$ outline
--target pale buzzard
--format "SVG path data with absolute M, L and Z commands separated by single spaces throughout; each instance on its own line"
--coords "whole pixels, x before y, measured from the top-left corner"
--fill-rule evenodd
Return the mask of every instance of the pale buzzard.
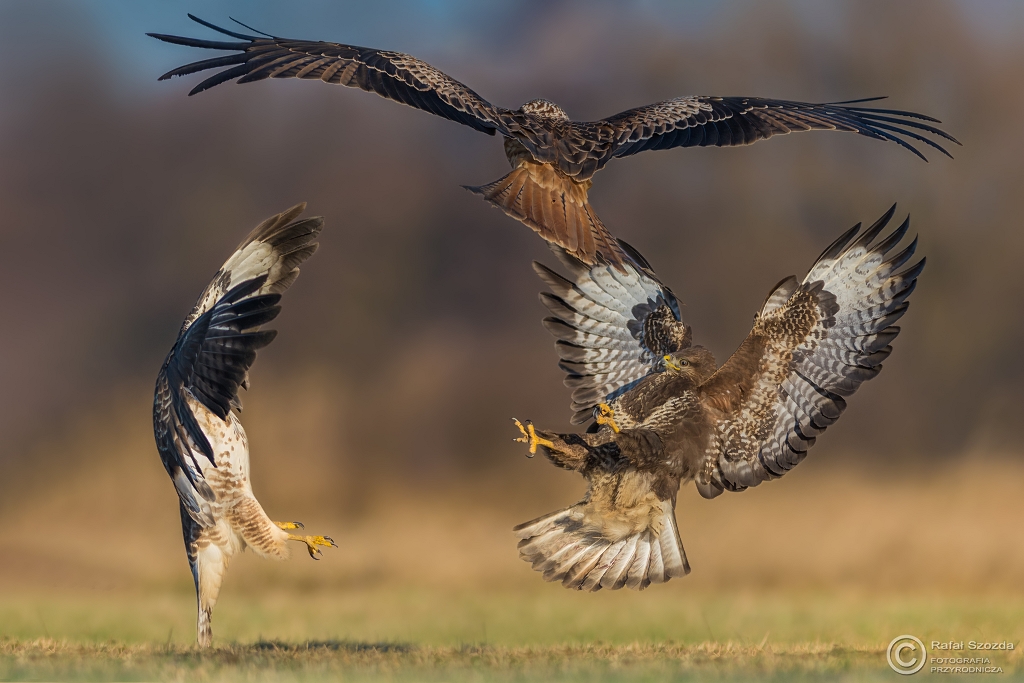
M 306 206 L 301 204 L 260 224 L 239 246 L 214 277 L 187 318 L 158 375 L 154 401 L 154 429 L 159 455 L 177 491 L 186 550 L 197 592 L 197 633 L 200 646 L 211 645 L 211 616 L 229 558 L 249 547 L 262 556 L 278 559 L 288 558 L 288 540 L 305 542 L 310 555 L 317 560 L 320 546 L 335 546 L 330 537 L 292 535 L 286 530 L 302 528 L 301 522 L 272 522 L 255 498 L 249 480 L 249 455 L 246 434 L 235 413 L 241 411 L 238 387 L 248 388 L 248 372 L 259 349 L 271 343 L 277 332 L 260 329 L 279 314 L 281 294 L 298 278 L 298 265 L 316 251 L 322 218 L 295 220 Z
M 700 494 L 710 499 L 726 491 L 739 491 L 781 476 L 801 462 L 819 434 L 840 417 L 848 397 L 865 381 L 877 375 L 900 329 L 893 324 L 903 315 L 925 260 L 906 266 L 915 253 L 917 241 L 889 256 L 908 231 L 909 219 L 884 238 L 877 239 L 895 211 L 895 206 L 864 232 L 858 224 L 828 247 L 803 279 L 786 278 L 773 289 L 754 320 L 753 329 L 731 358 L 719 369 L 708 349 L 690 344 L 690 329 L 681 321 L 676 300 L 635 251 L 623 244 L 631 259 L 623 271 L 607 265 L 589 267 L 564 253 L 560 256 L 574 277 L 568 281 L 538 263 L 536 269 L 553 291 L 541 297 L 553 315 L 545 324 L 558 337 L 557 348 L 573 392 L 574 422 L 597 419 L 585 434 L 554 434 L 517 423 L 532 454 L 540 447 L 556 465 L 581 472 L 590 486 L 580 503 L 516 527 L 521 555 L 548 579 L 581 590 L 641 588 L 690 572 L 676 526 L 674 505 L 679 484 L 693 479 Z
M 850 105 L 883 98 L 816 104 L 751 97 L 686 96 L 625 111 L 600 121 L 573 122 L 559 106 L 545 100 L 532 100 L 515 110 L 494 106 L 463 84 L 408 54 L 342 44 L 250 35 L 224 29 L 190 15 L 193 20 L 237 41 L 218 41 L 152 33 L 148 35 L 170 43 L 235 52 L 228 55 L 195 62 L 165 73 L 161 79 L 225 67 L 190 90 L 192 95 L 235 78 L 239 84 L 271 78 L 313 79 L 358 88 L 463 124 L 485 133 L 505 136 L 504 150 L 514 170 L 494 183 L 469 188 L 588 265 L 603 261 L 621 265 L 629 260 L 591 207 L 587 198 L 592 176 L 612 159 L 651 150 L 679 147 L 745 145 L 794 131 L 813 130 L 846 131 L 896 143 L 924 158 L 914 143 L 922 143 L 949 154 L 926 133 L 959 144 L 954 138 L 926 122 L 939 123 L 936 119 L 912 112 Z

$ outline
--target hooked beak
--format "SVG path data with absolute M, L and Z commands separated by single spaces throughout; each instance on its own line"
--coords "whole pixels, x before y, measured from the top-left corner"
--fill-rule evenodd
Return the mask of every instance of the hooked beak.
M 664 355 L 663 358 L 666 368 L 675 371 L 681 371 L 682 366 L 675 362 L 670 355 Z

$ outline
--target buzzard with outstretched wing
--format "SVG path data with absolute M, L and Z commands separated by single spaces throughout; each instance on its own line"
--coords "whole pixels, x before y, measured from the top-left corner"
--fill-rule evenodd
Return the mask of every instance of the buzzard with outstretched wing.
M 909 111 L 853 106 L 882 98 L 818 104 L 751 97 L 686 96 L 632 109 L 599 121 L 573 122 L 559 106 L 546 100 L 531 100 L 514 111 L 493 105 L 456 79 L 407 54 L 329 42 L 297 40 L 229 31 L 190 15 L 193 20 L 235 40 L 219 41 L 153 33 L 149 35 L 163 41 L 186 46 L 229 51 L 233 54 L 193 62 L 165 73 L 162 79 L 222 68 L 191 89 L 193 95 L 230 80 L 244 83 L 272 78 L 300 78 L 358 88 L 494 135 L 500 132 L 513 171 L 495 182 L 470 189 L 588 265 L 607 262 L 622 268 L 630 259 L 590 206 L 588 196 L 593 175 L 613 159 L 645 151 L 678 147 L 746 145 L 778 135 L 807 130 L 846 131 L 896 143 L 925 159 L 914 143 L 922 143 L 949 155 L 930 135 L 959 145 L 953 137 L 934 126 L 936 119 Z
M 710 499 L 726 491 L 738 491 L 781 476 L 801 462 L 818 436 L 837 420 L 860 384 L 878 374 L 900 329 L 893 324 L 904 314 L 925 260 L 906 266 L 915 254 L 917 240 L 890 256 L 909 229 L 909 219 L 885 237 L 878 239 L 895 211 L 895 205 L 866 231 L 856 225 L 827 248 L 803 279 L 786 278 L 771 291 L 739 349 L 719 369 L 708 349 L 690 344 L 690 330 L 681 320 L 675 299 L 631 248 L 623 249 L 635 257 L 620 270 L 609 265 L 588 266 L 563 252 L 560 256 L 574 276 L 570 281 L 539 265 L 538 270 L 553 291 L 541 297 L 554 316 L 544 321 L 558 338 L 557 346 L 573 395 L 574 423 L 596 418 L 585 434 L 554 434 L 517 422 L 532 455 L 540 447 L 556 465 L 581 472 L 590 486 L 580 503 L 516 527 L 521 555 L 547 578 L 581 590 L 641 588 L 690 572 L 675 522 L 675 498 L 680 484 L 693 479 L 700 494 Z
M 321 553 L 318 547 L 335 545 L 328 536 L 295 536 L 286 530 L 301 528 L 300 522 L 272 522 L 254 496 L 250 483 L 248 441 L 236 413 L 241 411 L 238 388 L 248 388 L 248 372 L 258 351 L 273 340 L 277 332 L 260 329 L 279 315 L 281 294 L 298 278 L 300 264 L 317 250 L 316 238 L 322 228 L 322 218 L 296 220 L 306 206 L 301 204 L 262 223 L 243 241 L 210 282 L 186 320 L 159 373 L 154 397 L 154 432 L 159 455 L 177 490 L 186 551 L 197 591 L 197 633 L 200 646 L 209 646 L 212 639 L 211 618 L 229 558 L 249 547 L 262 556 L 283 559 L 289 556 L 287 541 L 302 541 L 315 560 Z

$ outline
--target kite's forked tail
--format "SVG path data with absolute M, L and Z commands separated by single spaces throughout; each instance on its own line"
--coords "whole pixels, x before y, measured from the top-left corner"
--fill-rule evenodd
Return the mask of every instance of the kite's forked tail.
M 590 180 L 579 183 L 549 165 L 524 160 L 512 171 L 498 180 L 479 187 L 464 186 L 469 190 L 479 195 L 512 217 L 522 222 L 537 232 L 543 239 L 560 246 L 588 265 L 604 262 L 619 266 L 628 259 L 617 242 L 600 220 L 589 203 L 587 196 Z

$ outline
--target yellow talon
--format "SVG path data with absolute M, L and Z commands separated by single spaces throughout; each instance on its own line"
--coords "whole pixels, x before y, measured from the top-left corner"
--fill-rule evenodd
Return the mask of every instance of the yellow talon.
M 322 553 L 317 546 L 332 547 L 338 547 L 331 537 L 323 536 L 301 536 L 289 534 L 288 539 L 305 543 L 310 556 L 315 560 L 319 560 Z
M 595 420 L 598 424 L 607 425 L 612 429 L 614 433 L 618 433 L 621 431 L 614 419 L 614 411 L 607 403 L 602 403 L 597 406 L 595 417 Z
M 273 522 L 276 526 L 284 530 L 302 529 L 304 527 L 303 523 L 299 522 Z
M 538 446 L 542 446 L 554 448 L 554 442 L 537 436 L 534 426 L 529 420 L 525 426 L 517 419 L 513 417 L 513 421 L 522 433 L 521 437 L 514 439 L 514 442 L 524 443 L 529 444 L 529 457 L 535 455 Z

